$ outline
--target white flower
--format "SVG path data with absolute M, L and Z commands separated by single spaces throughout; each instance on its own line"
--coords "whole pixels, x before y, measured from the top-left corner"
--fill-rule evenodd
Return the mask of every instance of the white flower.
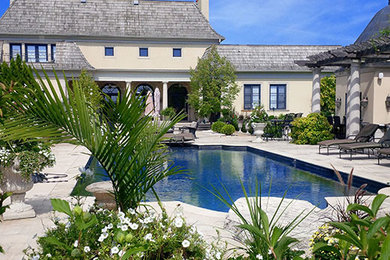
M 65 226 L 65 228 L 69 228 L 71 226 L 71 222 L 68 221 Z
M 39 260 L 40 258 L 40 256 L 38 255 L 36 255 L 32 257 L 32 260 Z
M 133 230 L 137 230 L 139 225 L 135 223 L 131 223 L 130 226 L 131 229 Z
M 105 240 L 108 236 L 108 233 L 104 232 L 103 234 L 102 232 L 102 236 L 104 237 Z
M 168 236 L 164 234 L 163 237 L 163 239 L 166 239 L 167 237 Z
M 182 227 L 183 225 L 183 220 L 180 218 L 175 218 L 174 223 L 174 225 L 178 228 Z
M 190 231 L 189 229 L 190 234 L 194 234 L 197 230 L 195 226 L 191 226 Z
M 110 250 L 111 254 L 117 254 L 119 251 L 118 247 L 114 246 L 115 247 L 111 248 L 111 252 Z
M 217 259 L 221 259 L 221 253 L 219 252 L 218 251 L 215 255 L 216 260 Z
M 112 229 L 113 228 L 113 224 L 111 222 L 107 227 L 108 229 Z
M 122 226 L 123 225 L 119 223 L 118 225 L 117 223 L 117 228 L 119 228 L 119 230 Z
M 134 215 L 136 213 L 134 209 L 129 209 L 128 212 L 132 215 Z
M 147 235 L 146 234 L 144 238 L 146 241 L 150 240 L 148 241 L 152 240 L 152 235 L 153 234 L 149 233 Z
M 118 215 L 119 218 L 124 218 L 125 216 L 126 215 L 122 212 L 119 212 Z
M 147 224 L 153 222 L 153 219 L 151 217 L 147 217 L 146 219 L 145 217 L 144 223 Z
M 259 254 L 257 254 L 256 257 L 256 259 L 263 260 L 263 256 Z
M 103 242 L 105 238 L 101 235 L 98 239 L 99 242 Z
M 119 250 L 118 256 L 122 257 L 125 253 L 125 251 L 121 250 L 120 252 Z
M 84 248 L 84 252 L 87 253 L 91 251 L 89 246 L 85 246 Z
M 185 240 L 182 242 L 182 246 L 185 248 L 189 247 L 190 246 L 190 242 L 187 240 Z
M 49 253 L 47 254 L 46 255 L 47 258 L 51 258 L 53 256 Z
M 73 247 L 78 247 L 78 240 L 76 240 L 73 245 L 75 246 Z
M 106 233 L 108 231 L 108 227 L 107 226 L 105 227 L 101 230 L 102 233 Z
M 128 226 L 126 225 L 122 225 L 121 230 L 123 231 L 127 231 L 128 230 Z

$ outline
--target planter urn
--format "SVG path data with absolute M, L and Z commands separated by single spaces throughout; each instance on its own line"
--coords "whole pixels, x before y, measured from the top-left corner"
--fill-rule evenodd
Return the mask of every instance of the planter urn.
M 260 143 L 264 142 L 264 140 L 262 138 L 263 133 L 264 135 L 264 128 L 265 128 L 267 124 L 265 123 L 252 123 L 252 126 L 254 130 L 254 134 L 256 137 L 256 139 L 251 142 Z
M 0 183 L 0 189 L 4 192 L 11 192 L 11 202 L 10 206 L 3 215 L 3 220 L 9 220 L 29 218 L 35 218 L 36 214 L 32 206 L 25 203 L 25 198 L 26 192 L 32 189 L 34 183 L 33 182 L 31 176 L 27 179 L 21 176 L 19 169 L 19 162 L 16 158 L 13 165 L 6 167 L 0 166 L 0 170 L 2 173 L 2 179 Z

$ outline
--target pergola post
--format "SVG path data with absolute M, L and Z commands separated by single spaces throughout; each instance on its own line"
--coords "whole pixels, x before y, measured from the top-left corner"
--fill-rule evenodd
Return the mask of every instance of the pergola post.
M 346 131 L 348 138 L 356 136 L 360 130 L 360 61 L 352 61 L 350 69 L 350 80 L 348 88 L 348 93 L 347 97 L 348 101 L 348 109 Z
M 313 75 L 312 95 L 312 107 L 311 112 L 314 113 L 320 113 L 321 109 L 320 99 L 321 97 L 320 96 L 321 90 L 320 92 L 321 70 L 320 66 L 312 69 Z
M 168 106 L 168 82 L 163 82 L 163 101 L 162 108 L 163 110 L 167 108 Z

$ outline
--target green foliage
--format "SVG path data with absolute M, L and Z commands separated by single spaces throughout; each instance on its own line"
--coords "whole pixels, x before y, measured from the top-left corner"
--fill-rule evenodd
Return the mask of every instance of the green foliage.
M 164 213 L 160 215 L 150 208 L 129 209 L 126 213 L 122 212 L 118 213 L 93 207 L 90 211 L 84 211 L 78 206 L 71 208 L 68 202 L 56 199 L 52 201 L 53 209 L 68 216 L 66 224 L 54 219 L 55 227 L 46 231 L 44 236 L 38 238 L 38 249 L 27 249 L 27 255 L 31 258 L 38 255 L 42 259 L 96 259 L 132 259 L 136 260 L 173 259 L 222 259 L 226 251 L 224 247 L 206 243 L 196 227 L 187 225 L 179 210 L 171 218 Z
M 94 80 L 93 76 L 85 70 L 82 70 L 77 80 L 73 80 L 73 85 L 77 81 L 78 86 L 80 87 L 84 94 L 88 103 L 95 109 L 97 110 L 101 108 L 103 104 L 103 96 L 101 90 Z
M 269 120 L 267 123 L 267 125 L 264 130 L 264 134 L 277 138 L 281 138 L 283 133 L 283 124 L 272 124 Z M 283 120 L 288 116 L 284 114 L 281 114 L 277 117 L 273 115 L 272 115 L 268 117 L 268 120 L 276 119 L 280 119 Z
M 339 257 L 338 259 L 389 259 L 390 253 L 390 237 L 388 234 L 390 230 L 390 216 L 378 217 L 377 214 L 379 209 L 387 197 L 386 195 L 380 194 L 374 198 L 370 208 L 364 205 L 358 204 L 352 204 L 348 205 L 347 210 L 351 212 L 356 211 L 361 211 L 367 214 L 364 218 L 360 217 L 357 214 L 351 213 L 351 220 L 346 222 L 329 222 L 330 225 L 339 230 L 339 232 L 332 233 L 331 236 L 335 242 L 330 244 L 328 243 L 318 242 L 314 244 L 313 251 L 315 253 L 320 251 L 331 252 Z
M 320 91 L 321 89 L 321 97 L 320 101 L 321 107 L 321 113 L 326 116 L 331 116 L 329 115 L 335 114 L 335 108 L 336 88 L 336 77 L 334 75 L 330 76 L 321 78 Z
M 255 107 L 252 112 L 250 116 L 250 122 L 253 123 L 264 123 L 268 121 L 268 115 L 265 110 L 263 106 L 264 105 L 260 105 L 256 107 Z
M 225 125 L 221 130 L 221 133 L 227 135 L 232 135 L 236 130 L 234 126 L 229 124 Z
M 222 128 L 227 124 L 221 121 L 216 121 L 218 122 L 214 122 L 211 127 L 212 131 L 219 133 L 222 133 Z
M 243 122 L 241 130 L 241 132 L 246 133 L 247 131 L 246 127 L 246 123 L 244 122 Z
M 247 191 L 242 182 L 240 180 L 242 189 L 244 193 L 246 201 L 246 205 L 249 211 L 250 219 L 245 218 L 243 214 L 235 203 L 231 201 L 231 196 L 230 196 L 227 188 L 222 183 L 221 185 L 226 195 L 223 194 L 216 188 L 211 192 L 223 203 L 229 207 L 236 215 L 240 219 L 241 223 L 238 227 L 244 230 L 248 239 L 245 241 L 237 241 L 243 244 L 243 248 L 250 259 L 300 259 L 299 256 L 303 254 L 303 251 L 295 251 L 291 249 L 291 246 L 299 241 L 288 234 L 307 217 L 311 212 L 311 211 L 304 215 L 302 211 L 296 218 L 292 219 L 290 223 L 283 227 L 277 223 L 283 213 L 288 209 L 292 202 L 288 204 L 286 208 L 281 211 L 281 206 L 287 193 L 285 193 L 271 218 L 268 217 L 266 213 L 262 208 L 261 191 L 261 187 L 257 181 L 254 195 L 251 190 Z M 289 256 L 295 256 L 290 258 Z
M 75 80 L 72 89 L 68 86 L 61 86 L 55 71 L 60 93 L 56 92 L 45 71 L 46 82 L 37 74 L 39 83 L 29 86 L 31 90 L 29 95 L 21 95 L 12 101 L 23 106 L 24 110 L 11 120 L 6 120 L 0 132 L 0 138 L 10 140 L 21 138 L 27 139 L 40 137 L 44 140 L 53 143 L 67 142 L 79 144 L 87 148 L 90 152 L 100 163 L 107 173 L 112 183 L 117 206 L 124 210 L 137 207 L 147 192 L 159 181 L 166 177 L 178 173 L 179 169 L 171 166 L 163 167 L 167 159 L 167 148 L 160 143 L 165 133 L 183 117 L 178 115 L 169 122 L 163 122 L 160 127 L 156 123 L 152 122 L 152 118 L 143 116 L 145 105 L 143 101 L 130 93 L 125 93 L 122 97 L 120 102 L 115 103 L 110 99 L 104 100 L 105 104 L 102 108 L 103 114 L 90 106 L 83 90 Z
M 239 129 L 238 124 L 238 118 L 234 110 L 224 109 L 223 108 L 222 113 L 223 117 L 218 120 L 219 121 L 225 122 L 225 123 L 233 125 L 236 131 L 240 130 Z
M 174 108 L 172 107 L 169 107 L 165 108 L 165 109 L 161 111 L 161 115 L 164 116 L 165 116 L 169 118 L 174 118 L 176 116 L 176 112 Z
M 291 123 L 292 127 L 291 132 L 292 142 L 296 144 L 310 144 L 314 145 L 321 141 L 331 139 L 333 138 L 333 134 L 331 133 L 332 127 L 327 120 L 326 117 L 318 113 L 310 113 L 307 117 L 297 118 Z
M 0 223 L 1 221 L 1 215 L 5 212 L 8 207 L 9 209 L 9 205 L 5 206 L 3 204 L 6 199 L 12 195 L 12 194 L 8 192 L 4 193 L 1 193 L 0 191 Z M 4 251 L 2 247 L 0 245 L 0 253 L 4 253 Z
M 23 178 L 28 179 L 33 174 L 42 170 L 46 167 L 50 167 L 54 166 L 55 162 L 55 158 L 51 151 L 50 146 L 44 143 L 36 141 L 25 142 L 21 141 L 5 142 L 0 139 L 0 160 L 1 166 L 6 167 L 14 165 L 16 158 L 19 163 L 18 169 L 20 173 Z M 2 176 L 1 167 L 0 168 L 0 181 L 2 180 Z
M 190 70 L 191 78 L 191 92 L 188 96 L 188 104 L 193 107 L 198 115 L 202 117 L 208 117 L 212 114 L 221 112 L 223 107 L 233 111 L 233 103 L 239 91 L 239 87 L 236 83 L 236 79 L 235 70 L 232 64 L 224 57 L 222 57 L 218 54 L 216 46 L 212 46 L 209 52 L 202 59 L 198 59 L 198 63 L 196 68 Z

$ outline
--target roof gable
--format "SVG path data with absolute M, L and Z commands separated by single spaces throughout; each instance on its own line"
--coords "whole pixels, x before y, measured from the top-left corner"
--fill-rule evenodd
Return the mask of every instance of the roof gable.
M 200 11 L 193 2 L 160 1 L 152 1 L 140 0 L 138 5 L 134 5 L 132 0 L 87 0 L 85 4 L 78 0 L 15 0 L 0 20 L 0 34 L 25 35 L 70 36 L 113 37 L 152 39 L 181 39 L 204 40 L 223 40 L 223 37 L 215 32 Z

